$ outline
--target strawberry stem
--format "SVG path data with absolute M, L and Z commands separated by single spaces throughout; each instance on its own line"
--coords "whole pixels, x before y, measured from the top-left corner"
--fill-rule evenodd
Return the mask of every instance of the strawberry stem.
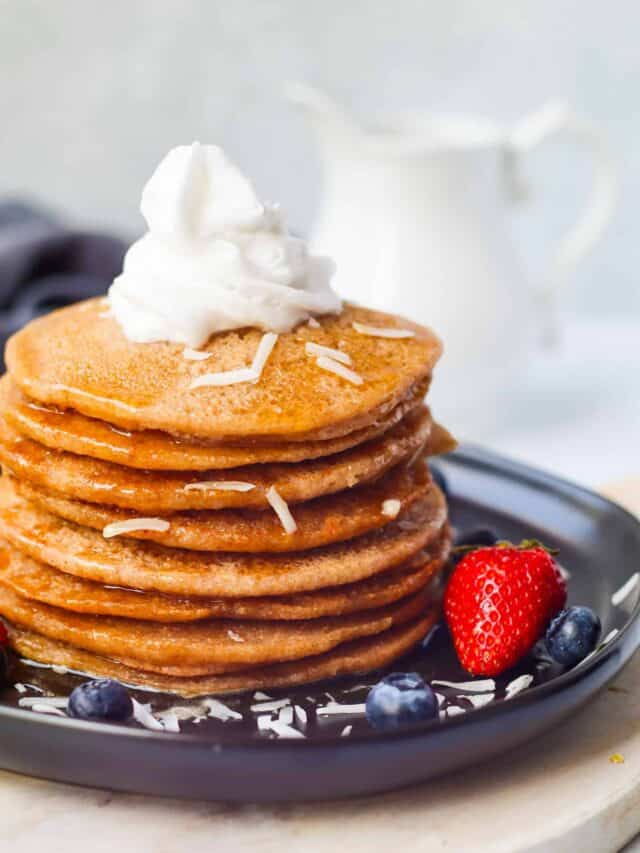
M 556 556 L 560 553 L 559 549 L 553 549 L 546 546 L 538 540 L 534 539 L 527 539 L 521 541 L 517 546 L 507 540 L 499 540 L 493 545 L 476 545 L 472 544 L 468 545 L 455 546 L 451 549 L 451 553 L 456 554 L 464 554 L 481 549 L 494 548 L 510 548 L 518 550 L 528 550 L 536 548 L 542 549 L 552 556 Z

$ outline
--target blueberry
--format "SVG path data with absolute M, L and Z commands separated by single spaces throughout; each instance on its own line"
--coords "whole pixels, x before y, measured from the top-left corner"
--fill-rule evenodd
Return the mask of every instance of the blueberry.
M 454 545 L 457 547 L 464 547 L 477 545 L 483 547 L 495 545 L 499 538 L 490 528 L 479 527 L 460 534 L 456 538 Z
M 373 728 L 385 730 L 395 729 L 403 725 L 424 721 L 437 717 L 438 711 L 438 703 L 434 692 L 417 673 L 394 673 L 384 678 L 371 689 L 366 699 L 366 717 Z
M 430 461 L 429 468 L 432 479 L 445 496 L 449 495 L 448 483 L 440 468 Z
M 599 617 L 592 609 L 582 606 L 573 606 L 560 612 L 551 622 L 545 636 L 545 644 L 550 656 L 556 662 L 566 666 L 574 666 L 596 648 L 601 632 L 601 623 Z
M 128 719 L 133 714 L 133 704 L 126 689 L 119 682 L 109 679 L 99 679 L 83 683 L 74 689 L 69 698 L 68 705 L 68 712 L 70 716 L 84 719 L 105 719 L 123 721 Z

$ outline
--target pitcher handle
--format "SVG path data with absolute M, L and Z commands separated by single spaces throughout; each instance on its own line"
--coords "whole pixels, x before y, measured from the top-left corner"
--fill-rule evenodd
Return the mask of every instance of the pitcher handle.
M 539 290 L 540 307 L 547 340 L 557 339 L 555 311 L 555 299 L 559 290 L 564 286 L 580 261 L 599 240 L 614 212 L 618 189 L 617 170 L 605 135 L 592 123 L 575 114 L 565 102 L 553 101 L 517 123 L 509 137 L 506 153 L 507 172 L 511 180 L 512 197 L 518 201 L 528 198 L 529 194 L 521 173 L 521 162 L 523 156 L 554 136 L 568 133 L 579 145 L 591 151 L 594 162 L 592 189 L 584 211 L 578 221 L 562 240 L 551 260 L 546 279 Z

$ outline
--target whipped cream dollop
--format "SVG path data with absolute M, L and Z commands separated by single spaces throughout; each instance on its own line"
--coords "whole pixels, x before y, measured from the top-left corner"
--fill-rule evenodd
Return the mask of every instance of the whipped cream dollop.
M 329 284 L 335 268 L 330 258 L 311 256 L 304 241 L 290 234 L 278 206 L 260 202 L 252 184 L 218 146 L 195 144 L 173 148 L 160 163 L 142 192 L 141 210 L 150 230 L 128 249 L 122 272 L 108 289 L 111 308 L 126 337 L 135 342 L 171 341 L 195 348 L 202 345 L 216 332 L 251 326 L 274 332 L 285 332 L 309 318 L 341 310 L 341 301 Z

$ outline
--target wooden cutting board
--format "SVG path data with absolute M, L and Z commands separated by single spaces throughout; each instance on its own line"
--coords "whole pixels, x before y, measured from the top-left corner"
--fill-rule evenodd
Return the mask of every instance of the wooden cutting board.
M 124 853 L 181 853 L 185 850 L 232 850 L 238 853 L 329 853 L 341 848 L 351 853 L 394 850 L 463 853 L 564 853 L 614 853 L 640 830 L 640 658 L 639 654 L 611 687 L 574 718 L 545 736 L 495 761 L 415 788 L 371 798 L 302 806 L 232 806 L 178 802 L 71 787 L 0 772 L 0 849 L 32 853 L 107 853 L 116 849 Z M 640 514 L 640 480 L 605 488 L 606 493 Z

